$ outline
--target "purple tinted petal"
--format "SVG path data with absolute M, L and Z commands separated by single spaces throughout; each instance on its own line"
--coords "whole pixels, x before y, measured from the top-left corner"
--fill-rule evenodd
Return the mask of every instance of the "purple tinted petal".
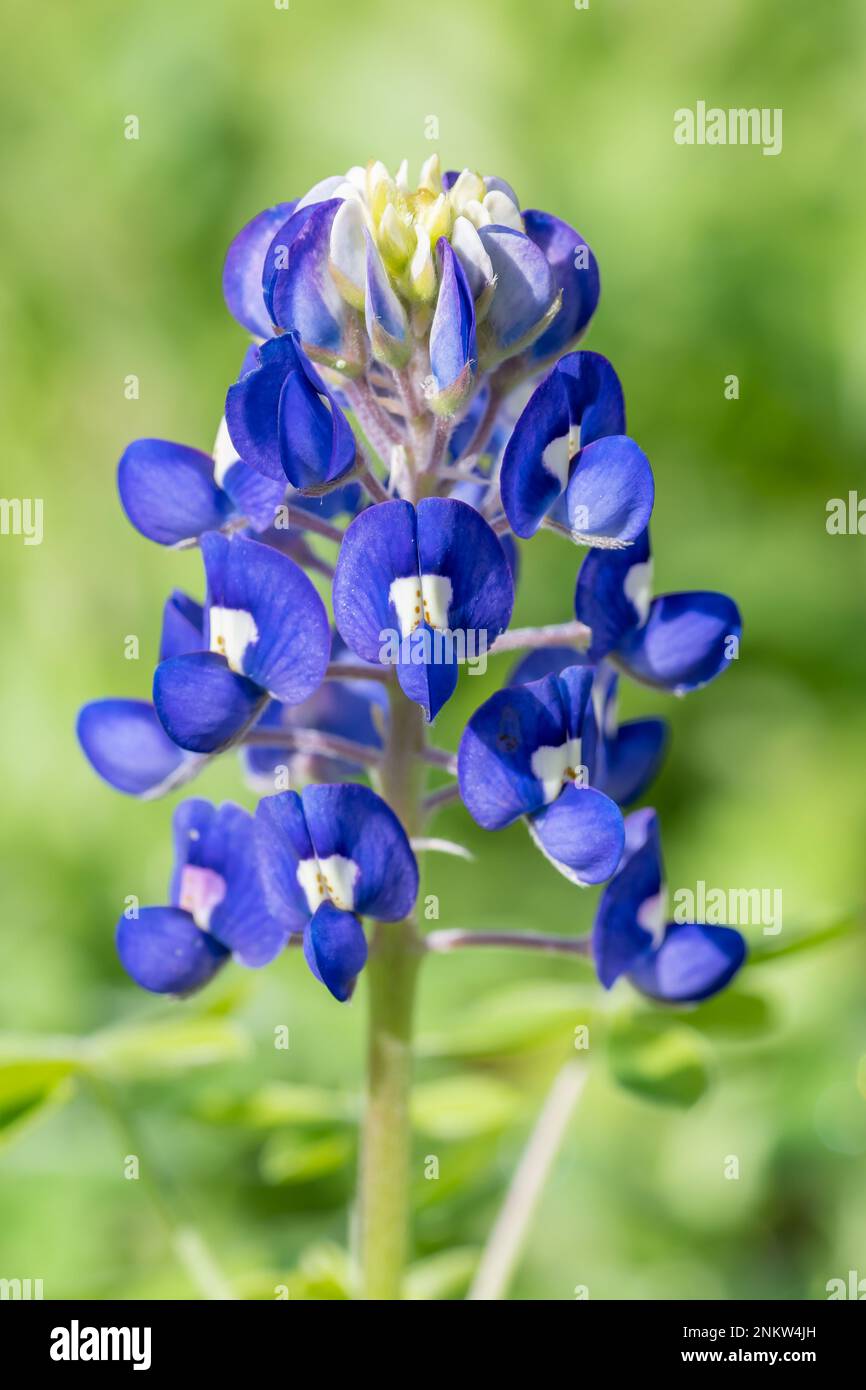
M 485 335 L 489 335 L 495 355 L 507 355 L 520 349 L 533 330 L 543 321 L 556 296 L 556 287 L 545 255 L 528 236 L 502 226 L 480 227 L 478 234 L 491 261 L 496 279 L 496 287 L 484 324 Z
M 311 581 L 292 560 L 270 547 L 243 537 L 228 538 L 212 534 L 203 538 L 202 551 L 208 578 L 208 606 L 240 611 L 251 616 L 257 635 L 244 650 L 242 661 L 244 675 L 267 692 L 292 705 L 308 697 L 323 679 L 330 655 L 331 637 L 326 610 Z
M 361 924 L 353 914 L 336 908 L 329 902 L 321 904 L 307 926 L 304 936 L 304 954 L 311 971 L 339 1002 L 346 1002 L 353 993 L 357 977 L 367 960 L 367 944 Z
M 568 526 L 573 536 L 588 544 L 599 545 L 628 544 L 637 539 L 647 526 L 654 503 L 654 480 L 648 460 L 635 442 L 626 436 L 611 436 L 596 441 L 581 449 L 574 462 L 564 498 Z
M 266 531 L 273 523 L 277 509 L 284 503 L 286 491 L 286 480 L 284 474 L 278 480 L 265 476 L 239 459 L 227 469 L 222 481 L 223 488 L 229 497 L 237 514 L 248 519 L 252 527 L 258 532 Z
M 336 854 L 352 861 L 359 871 L 355 882 L 353 907 L 357 913 L 385 921 L 399 921 L 411 912 L 418 892 L 418 868 L 405 831 L 391 808 L 369 788 L 355 783 L 331 786 L 309 786 L 303 790 L 301 797 L 309 831 L 319 862 Z
M 191 915 L 177 908 L 159 907 L 142 908 L 137 919 L 121 918 L 117 926 L 116 945 L 122 966 L 137 984 L 153 993 L 185 995 L 203 986 L 228 959 L 228 952 L 211 936 L 197 927 Z
M 600 293 L 599 271 L 595 257 L 582 237 L 568 224 L 545 212 L 527 209 L 523 214 L 526 233 L 544 254 L 551 268 L 556 287 L 562 294 L 562 307 L 550 327 L 531 345 L 530 354 L 534 361 L 539 362 L 560 354 L 580 336 L 595 311 Z
M 437 394 L 430 399 L 430 406 L 439 413 L 450 415 L 459 410 L 466 401 L 471 390 L 474 370 L 477 363 L 476 327 L 474 301 L 461 263 L 446 238 L 440 238 L 437 248 L 440 262 L 440 287 L 430 333 L 430 366 Z
M 693 924 L 669 924 L 659 950 L 647 952 L 629 972 L 629 979 L 639 991 L 660 1002 L 673 1003 L 691 1003 L 706 999 L 726 986 L 744 963 L 747 945 L 740 933 L 730 927 Z
M 264 302 L 262 282 L 265 257 L 276 233 L 290 219 L 296 202 L 283 202 L 258 214 L 236 235 L 229 248 L 223 271 L 223 294 L 229 310 L 238 322 L 255 335 L 268 339 L 272 332 L 271 319 Z
M 129 520 L 146 537 L 160 544 L 170 546 L 195 539 L 205 531 L 220 528 L 232 512 L 229 500 L 213 480 L 213 460 L 201 451 L 168 441 L 153 439 L 140 439 L 131 443 L 123 453 L 118 466 L 118 488 L 122 505 Z
M 705 685 L 726 669 L 738 650 L 742 621 L 736 604 L 726 595 L 708 592 L 667 594 L 653 601 L 647 622 L 640 628 L 626 633 L 618 649 L 618 660 L 631 676 L 645 683 L 678 694 L 683 694 Z
M 245 677 L 230 670 L 224 658 L 215 653 L 197 652 L 170 658 L 160 663 L 154 674 L 154 702 L 160 722 L 171 739 L 182 748 L 201 754 L 216 752 L 232 743 L 237 736 L 259 716 L 266 697 L 260 687 Z
M 200 651 L 204 645 L 204 611 L 202 606 L 181 591 L 174 590 L 164 605 L 160 649 L 160 660 L 194 651 Z
M 289 481 L 297 488 L 306 488 L 332 481 L 351 468 L 355 461 L 356 451 L 355 439 L 348 421 L 336 400 L 311 365 L 298 349 L 298 369 L 287 376 L 280 397 L 278 411 L 278 426 L 282 466 Z
M 232 443 L 243 461 L 270 479 L 285 484 L 285 474 L 281 457 L 278 424 L 279 403 L 286 377 L 298 368 L 298 353 L 291 335 L 284 334 L 264 344 L 258 351 L 256 368 L 244 375 L 229 389 L 226 399 L 226 422 Z
M 605 988 L 610 988 L 620 975 L 630 970 L 638 959 L 652 947 L 655 920 L 660 909 L 663 880 L 657 816 L 653 810 L 646 808 L 629 816 L 625 821 L 626 847 L 619 870 L 600 898 L 594 922 L 592 941 L 593 955 L 599 978 Z
M 304 224 L 291 241 L 287 268 L 275 274 L 272 295 L 274 322 L 284 329 L 296 332 L 303 350 L 313 360 L 332 367 L 341 362 L 356 371 L 363 365 L 364 355 L 360 338 L 350 341 L 348 327 L 355 315 L 348 307 L 339 292 L 328 267 L 331 223 L 342 200 L 333 200 L 313 206 Z
M 140 700 L 106 699 L 85 704 L 78 715 L 77 736 L 88 761 L 102 779 L 121 792 L 143 798 L 156 797 L 178 785 L 197 769 L 199 761 L 175 745 L 162 728 L 153 705 Z
M 614 872 L 621 857 L 624 841 L 624 832 L 621 812 L 614 802 L 594 788 L 570 785 L 550 805 L 532 815 L 527 822 L 533 838 L 544 854 L 565 877 L 582 886 L 604 882 Z

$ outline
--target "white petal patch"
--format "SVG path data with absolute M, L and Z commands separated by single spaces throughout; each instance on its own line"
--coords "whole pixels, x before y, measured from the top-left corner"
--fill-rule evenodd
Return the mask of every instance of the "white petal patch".
M 214 910 L 224 899 L 226 892 L 226 883 L 222 876 L 211 869 L 186 863 L 182 870 L 180 881 L 178 906 L 192 916 L 197 926 L 202 930 L 208 930 L 211 916 Z
M 531 758 L 531 769 L 533 774 L 542 784 L 545 804 L 551 803 L 559 794 L 565 781 L 577 781 L 578 770 L 581 766 L 581 739 L 571 739 L 559 746 L 542 746 L 536 749 Z
M 297 879 L 306 897 L 310 912 L 314 913 L 323 902 L 329 901 L 339 910 L 354 911 L 355 885 L 360 875 L 360 870 L 355 862 L 343 856 L 333 855 L 322 859 L 313 858 L 300 861 L 297 871 Z
M 393 580 L 389 589 L 389 597 L 397 613 L 402 637 L 409 636 L 424 620 L 432 627 L 448 631 L 448 616 L 452 595 L 452 585 L 448 576 L 434 575 L 424 575 L 419 579 L 412 575 Z
M 360 204 L 355 198 L 348 198 L 341 205 L 334 216 L 330 236 L 330 260 L 337 270 L 363 298 L 366 282 L 366 252 L 364 215 Z
M 225 417 L 223 416 L 220 422 L 213 448 L 214 470 L 214 480 L 218 487 L 223 487 L 226 474 L 233 465 L 240 461 L 240 456 L 237 452 L 231 440 Z
M 544 469 L 557 480 L 561 491 L 564 491 L 568 483 L 570 466 L 575 451 L 573 447 L 573 435 L 571 431 L 566 435 L 555 438 L 546 447 L 541 456 L 541 462 Z
M 451 238 L 452 247 L 461 263 L 474 298 L 478 298 L 485 288 L 493 282 L 494 276 L 492 262 L 473 224 L 466 217 L 458 216 L 455 221 Z
M 210 639 L 210 650 L 224 656 L 232 670 L 244 674 L 243 660 L 247 647 L 258 639 L 259 633 L 252 614 L 246 611 L 212 606 L 209 611 Z
M 651 600 L 653 564 L 651 560 L 633 565 L 627 572 L 623 584 L 623 590 L 626 597 L 631 603 L 639 615 L 639 626 L 643 626 L 647 621 Z
M 503 225 L 523 233 L 524 227 L 522 216 L 510 197 L 500 190 L 494 190 L 487 193 L 483 200 L 483 206 L 494 224 Z
M 636 914 L 638 925 L 652 934 L 654 948 L 658 948 L 663 940 L 668 916 L 668 897 L 667 888 L 663 885 L 658 894 L 643 901 L 640 905 Z

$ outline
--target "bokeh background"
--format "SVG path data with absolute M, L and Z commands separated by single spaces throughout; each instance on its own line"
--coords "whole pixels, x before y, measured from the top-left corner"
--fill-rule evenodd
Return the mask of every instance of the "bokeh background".
M 662 709 L 674 728 L 670 757 L 652 797 L 661 814 L 670 884 L 782 889 L 785 929 L 775 940 L 749 930 L 756 958 L 727 1006 L 648 1024 L 625 983 L 604 1000 L 581 964 L 486 953 L 434 960 L 421 987 L 414 1296 L 459 1297 L 552 1073 L 573 1051 L 574 1027 L 589 1022 L 591 1077 L 535 1222 L 511 1295 L 519 1299 L 622 1298 L 824 1298 L 827 1279 L 866 1272 L 864 949 L 859 920 L 866 835 L 866 539 L 826 533 L 826 502 L 863 486 L 866 425 L 862 159 L 865 12 L 855 0 L 817 7 L 809 0 L 592 0 L 584 12 L 567 0 L 442 0 L 438 3 L 213 0 L 185 7 L 92 0 L 34 7 L 12 0 L 3 19 L 4 214 L 2 228 L 3 495 L 44 498 L 44 544 L 0 537 L 2 611 L 0 1066 L 0 1277 L 43 1278 L 45 1297 L 189 1297 L 224 1280 L 243 1296 L 341 1297 L 364 1037 L 364 986 L 347 1009 L 333 1004 L 295 955 L 256 975 L 233 970 L 196 1002 L 169 1006 L 137 993 L 115 962 L 112 929 L 127 893 L 160 902 L 170 865 L 169 803 L 137 804 L 102 787 L 78 754 L 72 725 L 86 698 L 148 693 L 163 598 L 173 585 L 200 592 L 197 556 L 162 552 L 128 528 L 115 497 L 114 463 L 130 438 L 149 433 L 208 447 L 244 342 L 220 300 L 220 264 L 231 235 L 256 211 L 356 162 L 426 158 L 426 119 L 438 118 L 443 162 L 507 176 L 526 205 L 549 208 L 578 226 L 600 257 L 604 294 L 586 343 L 612 357 L 626 388 L 631 430 L 655 465 L 657 590 L 715 586 L 736 595 L 746 618 L 740 661 L 719 683 L 681 702 L 628 688 L 624 714 Z M 453 807 L 435 830 L 472 846 L 478 862 L 428 862 L 424 889 L 440 896 L 440 925 L 586 932 L 595 902 L 547 869 L 520 828 L 485 838 Z M 709 105 L 784 108 L 784 152 L 674 145 L 673 111 L 702 99 Z M 524 548 L 517 623 L 567 619 L 579 553 L 550 536 Z M 483 680 L 464 679 L 436 734 L 452 747 L 469 712 L 505 675 L 501 659 Z M 253 803 L 231 758 L 200 780 L 198 793 Z M 645 1045 L 623 1058 L 615 1033 L 637 1010 Z M 141 1180 L 124 1178 L 126 1154 L 141 1156 Z M 126 635 L 140 637 L 141 660 L 124 659 Z M 128 114 L 140 118 L 140 140 L 123 138 Z M 126 375 L 140 377 L 140 399 L 124 398 Z M 439 1181 L 422 1177 L 429 1154 L 440 1158 Z M 739 376 L 739 400 L 724 398 L 727 375 Z M 277 1026 L 289 1027 L 290 1049 L 274 1049 Z

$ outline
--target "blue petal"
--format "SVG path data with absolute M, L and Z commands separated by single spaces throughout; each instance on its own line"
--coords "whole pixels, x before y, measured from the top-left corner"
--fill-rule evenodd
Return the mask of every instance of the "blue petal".
M 442 575 L 451 581 L 451 598 L 448 613 L 449 629 L 475 632 L 477 645 L 483 642 L 489 645 L 506 629 L 510 620 L 514 601 L 513 581 L 497 535 L 481 515 L 466 503 L 450 498 L 425 498 L 417 507 L 418 561 L 421 575 Z
M 664 760 L 669 732 L 666 722 L 658 719 L 631 720 L 621 725 L 613 737 L 605 740 L 604 759 L 604 774 L 599 784 L 601 790 L 622 806 L 627 806 L 641 797 L 655 779 Z
M 658 1001 L 669 1003 L 692 1003 L 708 998 L 726 986 L 744 963 L 746 952 L 745 941 L 739 932 L 730 927 L 695 924 L 669 924 L 663 941 L 658 950 L 646 953 L 629 972 L 629 979 L 641 992 Z
M 651 604 L 647 622 L 640 628 L 626 633 L 618 648 L 618 661 L 629 674 L 639 681 L 678 694 L 690 692 L 706 684 L 726 669 L 738 651 L 742 622 L 738 608 L 731 598 L 718 593 L 695 592 L 663 595 Z
M 637 960 L 653 947 L 652 919 L 649 914 L 659 906 L 663 882 L 657 816 L 650 807 L 629 815 L 625 823 L 626 847 L 619 870 L 600 898 L 593 927 L 592 948 L 598 976 L 605 988 L 610 988 L 621 975 L 631 970 Z
M 116 944 L 122 966 L 137 984 L 153 993 L 184 995 L 204 986 L 228 959 L 228 952 L 210 934 L 199 929 L 190 914 L 179 909 L 167 907 L 144 907 L 136 920 L 121 917 L 117 927 Z
M 231 671 L 223 657 L 212 652 L 197 652 L 170 658 L 160 663 L 154 674 L 154 702 L 160 722 L 171 739 L 182 748 L 201 754 L 214 753 L 229 745 L 259 716 L 266 698 L 260 687 L 244 676 Z
M 397 499 L 372 506 L 359 514 L 347 528 L 339 553 L 333 585 L 333 605 L 335 621 L 341 636 L 350 649 L 367 661 L 379 663 L 384 634 L 390 630 L 400 631 L 399 619 L 389 597 L 390 585 L 397 579 L 418 575 L 415 510 L 409 502 Z
M 290 932 L 302 932 L 311 915 L 306 897 L 298 878 L 298 867 L 301 861 L 314 858 L 314 851 L 300 798 L 296 792 L 288 791 L 262 799 L 257 809 L 255 819 L 256 858 L 270 914 Z
M 384 921 L 400 921 L 412 911 L 418 891 L 418 867 L 405 831 L 391 808 L 369 788 L 357 783 L 329 786 L 307 786 L 301 796 L 310 836 L 320 861 L 336 854 L 351 860 L 359 870 L 354 889 L 354 909 L 358 914 Z
M 308 203 L 305 199 L 300 199 L 294 211 L 275 232 L 267 250 L 262 271 L 262 285 L 265 307 L 271 319 L 276 322 L 274 314 L 274 294 L 278 286 L 283 287 L 285 280 L 285 272 L 288 268 L 292 245 L 295 239 L 315 211 L 318 203 L 325 200 L 318 199 Z
M 226 258 L 223 273 L 223 293 L 227 305 L 234 318 L 251 333 L 267 339 L 273 331 L 270 316 L 264 304 L 262 281 L 265 257 L 276 233 L 290 219 L 296 202 L 284 202 L 261 212 L 245 225 L 231 243 Z
M 153 439 L 140 439 L 131 443 L 123 453 L 118 466 L 118 488 L 122 505 L 131 523 L 146 537 L 162 545 L 171 546 L 195 539 L 206 531 L 220 528 L 231 514 L 230 501 L 213 480 L 213 459 L 201 451 L 168 441 Z
M 275 322 L 284 329 L 296 331 L 303 350 L 312 360 L 331 367 L 343 366 L 357 372 L 364 364 L 364 349 L 357 326 L 351 338 L 348 326 L 356 324 L 357 316 L 347 306 L 331 276 L 328 263 L 331 225 L 342 200 L 337 199 L 315 205 L 290 244 L 287 269 L 276 272 L 272 295 L 272 309 Z
M 209 606 L 243 611 L 252 617 L 258 635 L 244 650 L 242 661 L 244 675 L 271 694 L 289 704 L 296 704 L 311 695 L 323 679 L 330 655 L 331 637 L 326 609 L 310 580 L 290 558 L 256 541 L 238 536 L 231 539 L 211 533 L 202 539 L 202 550 L 207 576 Z
M 341 681 L 328 679 L 305 702 L 291 707 L 272 700 L 256 726 L 257 733 L 271 729 L 285 733 L 297 728 L 317 730 L 347 738 L 374 749 L 382 746 L 381 728 L 387 720 L 388 708 L 387 693 L 381 683 L 374 681 Z M 274 788 L 278 768 L 290 768 L 292 784 L 302 781 L 341 781 L 362 773 L 362 767 L 351 760 L 332 758 L 287 749 L 275 740 L 274 745 L 247 746 L 242 749 L 242 758 L 248 774 L 256 788 L 270 790 Z
M 458 776 L 461 796 L 471 815 L 483 828 L 491 830 L 503 828 L 522 815 L 544 807 L 545 788 L 532 769 L 532 755 L 541 747 L 560 747 L 566 740 L 565 718 L 558 683 L 554 678 L 496 692 L 471 717 L 461 739 L 458 754 Z
M 174 590 L 164 605 L 160 647 L 160 661 L 192 651 L 200 651 L 204 644 L 204 611 L 202 606 L 181 591 Z
M 336 480 L 354 465 L 356 454 L 355 439 L 350 425 L 337 401 L 299 349 L 296 369 L 287 375 L 279 398 L 278 419 L 280 454 L 285 475 L 294 486 L 300 489 L 312 487 Z
M 585 664 L 581 654 L 572 647 L 564 646 L 556 646 L 535 649 L 529 652 L 516 663 L 506 681 L 507 687 L 534 682 L 548 675 L 558 675 L 569 666 Z
M 551 325 L 532 345 L 529 351 L 532 360 L 538 363 L 562 353 L 581 335 L 596 309 L 600 292 L 599 271 L 595 257 L 582 237 L 566 223 L 544 211 L 526 210 L 523 214 L 526 233 L 543 252 L 551 268 L 556 288 L 562 292 L 562 307 Z M 578 258 L 587 264 L 577 265 Z
M 594 661 L 619 648 L 631 630 L 638 627 L 641 617 L 630 597 L 630 573 L 637 566 L 647 566 L 650 556 L 648 532 L 644 532 L 631 546 L 622 550 L 591 550 L 584 560 L 578 576 L 575 598 L 575 616 L 592 629 L 592 640 L 587 655 Z
M 618 435 L 600 439 L 581 449 L 575 458 L 563 501 L 567 527 L 574 537 L 587 544 L 605 546 L 631 544 L 645 529 L 651 516 L 654 500 L 654 480 L 648 460 L 635 442 L 626 436 Z
M 473 376 L 477 361 L 476 326 L 474 301 L 461 263 L 446 238 L 440 238 L 438 244 L 440 267 L 440 287 L 430 333 L 430 366 L 437 393 L 430 398 L 429 404 L 437 413 L 449 415 L 456 413 L 466 401 L 472 388 Z
M 454 693 L 457 685 L 459 672 L 456 657 L 456 645 L 424 622 L 401 642 L 400 657 L 396 667 L 398 682 L 405 695 L 423 708 L 427 721 L 431 722 Z
M 485 336 L 491 341 L 492 356 L 501 358 L 520 350 L 551 308 L 557 291 L 545 254 L 528 237 L 513 229 L 501 226 L 482 226 L 478 234 L 491 261 L 496 281 L 496 287 L 484 323 Z
M 232 504 L 237 515 L 248 519 L 252 527 L 258 532 L 266 531 L 273 523 L 277 509 L 284 503 L 286 491 L 286 480 L 284 474 L 278 480 L 268 477 L 239 459 L 226 470 L 221 483 Z
M 156 797 L 172 789 L 193 774 L 200 762 L 175 745 L 163 730 L 152 704 L 140 700 L 106 699 L 85 704 L 78 715 L 77 736 L 87 759 L 100 777 L 119 791 L 142 798 Z
M 284 485 L 286 477 L 282 461 L 278 420 L 280 396 L 287 376 L 298 368 L 298 353 L 292 335 L 283 334 L 258 348 L 254 369 L 242 375 L 228 391 L 226 399 L 226 422 L 233 445 L 244 462 L 267 477 Z
M 572 881 L 582 886 L 604 882 L 613 874 L 621 857 L 624 841 L 623 817 L 615 803 L 597 789 L 570 785 L 551 804 L 531 816 L 527 823 L 535 843 L 559 871 Z
M 360 922 L 352 913 L 339 910 L 328 901 L 319 906 L 306 928 L 304 936 L 304 954 L 311 971 L 339 1002 L 346 1002 L 353 993 L 357 977 L 367 960 L 367 944 Z
M 367 244 L 365 313 L 367 330 L 375 356 L 393 367 L 403 367 L 408 361 L 412 347 L 407 314 L 393 288 L 378 251 L 370 235 L 366 233 Z
M 527 538 L 533 534 L 547 512 L 558 499 L 577 465 L 567 456 L 573 440 L 576 452 L 578 434 L 583 449 L 604 437 L 625 432 L 625 412 L 621 385 L 608 360 L 593 352 L 580 352 L 567 355 L 552 369 L 535 390 L 516 423 L 504 453 L 500 483 L 503 505 L 514 532 Z M 545 462 L 546 451 L 553 449 L 549 463 Z

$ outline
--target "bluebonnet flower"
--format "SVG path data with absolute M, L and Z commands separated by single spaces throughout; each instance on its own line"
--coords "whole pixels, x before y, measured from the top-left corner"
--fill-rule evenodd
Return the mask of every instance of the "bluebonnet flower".
M 558 674 L 498 691 L 472 715 L 461 740 L 458 757 L 459 793 L 472 816 L 484 829 L 498 830 L 525 816 L 532 837 L 556 869 L 580 885 L 604 882 L 617 867 L 623 848 L 623 819 L 615 803 L 593 785 L 598 738 L 591 700 L 593 673 L 588 667 L 570 666 Z
M 456 688 L 459 658 L 472 646 L 481 654 L 508 625 L 513 605 L 513 585 L 508 564 L 496 534 L 472 506 L 453 499 L 425 498 L 415 507 L 405 500 L 386 501 L 361 513 L 350 525 L 343 540 L 334 578 L 333 599 L 336 625 L 348 647 L 368 662 L 382 662 L 388 653 L 387 637 L 394 637 L 390 651 L 403 692 L 422 707 L 431 721 Z
M 151 702 L 136 699 L 108 698 L 87 703 L 78 714 L 77 734 L 84 753 L 99 776 L 119 791 L 145 799 L 159 797 L 187 782 L 199 769 L 204 759 L 179 747 L 167 735 Z M 201 605 L 179 591 L 174 591 L 164 606 L 159 657 L 162 661 L 201 649 L 204 614 Z
M 667 891 L 663 876 L 656 811 L 645 807 L 626 818 L 626 841 L 622 861 L 616 874 L 601 895 L 592 933 L 592 949 L 598 975 L 605 988 L 610 988 L 620 976 L 626 976 L 638 990 L 661 1003 L 693 1003 L 715 994 L 731 981 L 746 957 L 745 943 L 741 934 L 731 927 L 671 922 L 667 920 Z
M 212 532 L 201 539 L 208 589 L 205 619 L 207 631 L 206 648 L 169 657 L 158 665 L 154 678 L 154 701 L 161 723 L 175 744 L 195 753 L 213 753 L 235 741 L 262 714 L 269 696 L 294 705 L 310 696 L 324 677 L 330 653 L 331 638 L 326 609 L 309 579 L 293 561 L 272 548 L 238 535 L 230 539 Z
M 651 598 L 652 565 L 648 530 L 644 532 L 626 552 L 591 551 L 584 561 L 576 581 L 575 616 L 593 630 L 588 656 L 594 660 L 609 656 L 617 667 L 637 680 L 680 695 L 702 687 L 725 670 L 738 653 L 742 622 L 736 603 L 724 594 L 705 591 L 673 593 Z
M 417 863 L 402 825 L 388 805 L 369 788 L 353 784 L 306 787 L 302 793 L 286 792 L 261 800 L 256 814 L 259 864 L 271 913 L 291 933 L 302 933 L 305 957 L 313 973 L 340 1002 L 349 999 L 368 953 L 360 917 L 389 922 L 399 922 L 411 912 L 419 888 Z
M 117 927 L 117 947 L 123 967 L 140 986 L 155 993 L 185 995 L 207 983 L 231 956 L 248 967 L 264 966 L 282 950 L 288 938 L 288 927 L 268 916 L 255 850 L 253 818 L 239 806 L 227 803 L 217 808 L 202 799 L 183 801 L 174 814 L 175 865 L 170 886 L 168 906 L 143 907 L 135 916 L 122 916 Z
M 537 387 L 513 429 L 503 457 L 500 484 L 503 508 L 516 535 L 531 537 L 544 519 L 582 544 L 607 547 L 627 546 L 644 531 L 652 511 L 655 490 L 650 466 L 643 452 L 625 433 L 625 409 L 620 383 L 608 360 L 596 353 L 583 351 L 562 357 Z
M 602 661 L 594 669 L 592 701 L 597 730 L 596 761 L 593 784 L 623 808 L 639 799 L 655 779 L 664 759 L 669 735 L 667 722 L 657 718 L 641 718 L 620 723 L 618 717 L 618 673 L 608 662 Z M 532 682 L 550 674 L 560 674 L 569 666 L 586 661 L 571 647 L 552 646 L 531 652 L 515 666 L 506 683 L 511 686 Z

